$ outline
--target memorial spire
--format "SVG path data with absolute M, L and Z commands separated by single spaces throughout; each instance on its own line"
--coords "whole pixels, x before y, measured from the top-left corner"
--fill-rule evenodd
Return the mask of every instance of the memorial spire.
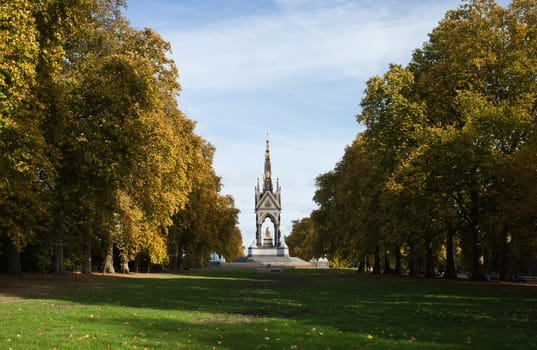
M 270 155 L 269 138 L 269 134 L 267 130 L 266 147 L 265 154 L 264 173 L 264 177 L 263 192 L 269 191 L 272 192 L 273 190 L 272 180 L 271 175 L 271 166 Z

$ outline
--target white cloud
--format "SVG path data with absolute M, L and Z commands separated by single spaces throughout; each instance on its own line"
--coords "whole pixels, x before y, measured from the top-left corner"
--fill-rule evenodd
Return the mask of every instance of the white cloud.
M 363 77 L 383 69 L 388 62 L 408 60 L 412 49 L 420 45 L 446 9 L 446 2 L 426 1 L 416 3 L 413 11 L 402 11 L 396 7 L 364 6 L 360 1 L 318 1 L 321 7 L 310 1 L 295 0 L 291 1 L 279 1 L 281 12 L 261 16 L 239 17 L 210 24 L 196 30 L 167 33 L 167 39 L 173 42 L 174 56 L 180 67 L 183 85 L 196 90 L 247 90 L 264 88 L 278 82 L 296 79 L 334 79 Z

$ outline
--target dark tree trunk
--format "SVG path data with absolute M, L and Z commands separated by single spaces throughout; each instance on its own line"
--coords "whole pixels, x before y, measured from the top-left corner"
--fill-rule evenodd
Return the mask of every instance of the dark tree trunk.
M 8 274 L 15 275 L 21 275 L 22 271 L 20 253 L 14 244 L 10 243 L 7 250 L 8 260 Z
M 177 256 L 178 260 L 177 267 L 181 269 L 182 269 L 186 266 L 184 266 L 183 253 L 183 249 L 181 245 L 179 244 L 178 243 L 177 250 Z
M 446 236 L 446 264 L 444 278 L 456 278 L 455 266 L 454 259 L 454 252 L 453 241 L 455 233 L 454 228 L 450 225 L 448 225 Z
M 140 269 L 141 269 L 140 264 L 141 266 L 141 258 L 140 254 L 137 254 L 135 260 L 135 272 L 138 273 L 139 273 Z
M 502 230 L 502 247 L 500 264 L 499 275 L 499 279 L 503 281 L 512 280 L 513 274 L 511 267 L 511 253 L 510 255 L 511 247 L 511 235 L 509 231 L 509 226 L 505 225 Z
M 109 246 L 105 260 L 104 266 L 103 269 L 103 273 L 115 273 L 115 271 L 113 263 L 113 243 L 110 243 Z
M 409 259 L 408 264 L 409 262 L 409 275 L 412 276 L 416 276 L 418 275 L 417 270 L 417 265 L 414 248 L 413 246 L 410 246 L 409 253 Z
M 399 245 L 396 245 L 394 249 L 395 255 L 395 263 L 394 274 L 401 275 L 402 271 L 402 258 Z
M 435 277 L 434 264 L 434 255 L 432 242 L 427 242 L 426 245 L 426 260 L 425 277 L 432 278 L 430 277 Z
M 385 248 L 384 251 L 384 274 L 390 274 L 393 272 L 390 265 L 389 254 L 389 250 Z
M 357 272 L 359 273 L 363 273 L 365 272 L 366 264 L 366 256 L 362 256 L 360 259 L 360 260 Z
M 91 245 L 87 243 L 82 259 L 83 259 L 82 264 L 82 268 L 81 273 L 88 274 L 92 272 L 92 268 L 91 249 Z
M 377 245 L 375 248 L 374 257 L 373 273 L 375 274 L 379 274 L 381 273 L 380 254 L 380 246 Z
M 483 241 L 483 234 L 479 228 L 479 227 L 473 225 L 471 230 L 472 230 L 473 251 L 472 264 L 472 280 L 484 280 L 485 278 L 484 264 Z
M 53 268 L 53 273 L 58 274 L 63 274 L 66 272 L 64 260 L 64 248 L 63 243 L 59 243 L 54 246 Z
M 177 269 L 179 266 L 179 245 L 178 243 L 174 243 L 173 246 L 173 252 L 170 261 L 170 268 L 173 269 Z
M 486 279 L 485 275 L 484 264 L 484 257 L 483 246 L 484 236 L 479 226 L 479 216 L 478 195 L 474 190 L 470 194 L 472 204 L 471 213 L 471 220 L 470 224 L 472 237 L 472 275 L 471 279 L 476 280 L 482 280 Z

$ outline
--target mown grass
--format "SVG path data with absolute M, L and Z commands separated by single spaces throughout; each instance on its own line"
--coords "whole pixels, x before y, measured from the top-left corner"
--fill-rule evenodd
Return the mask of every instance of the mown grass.
M 128 277 L 95 275 L 91 276 L 71 275 L 64 277 L 48 275 L 27 275 L 21 278 L 0 276 L 0 349 L 305 349 L 528 349 L 537 348 L 537 286 L 434 280 L 389 278 L 361 276 L 352 271 L 290 270 L 279 273 L 229 270 L 200 270 L 174 274 L 137 275 Z

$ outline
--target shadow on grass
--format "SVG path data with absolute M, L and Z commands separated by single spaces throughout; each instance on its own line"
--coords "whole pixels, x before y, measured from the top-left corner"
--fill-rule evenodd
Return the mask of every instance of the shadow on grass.
M 362 277 L 348 271 L 288 271 L 281 273 L 259 273 L 251 271 L 201 270 L 181 273 L 130 277 L 97 275 L 57 277 L 50 275 L 37 275 L 18 278 L 0 277 L 0 292 L 7 304 L 16 303 L 15 298 L 53 300 L 86 306 L 84 310 L 61 316 L 96 331 L 109 329 L 116 333 L 115 337 L 125 337 L 120 344 L 152 348 L 218 348 L 241 349 L 264 348 L 352 349 L 361 347 L 374 348 L 507 348 L 533 348 L 537 342 L 537 289 L 496 284 L 478 284 L 436 280 L 420 280 Z M 90 347 L 106 348 L 108 339 L 101 335 L 83 339 Z M 64 339 L 79 339 L 85 335 L 77 334 Z

